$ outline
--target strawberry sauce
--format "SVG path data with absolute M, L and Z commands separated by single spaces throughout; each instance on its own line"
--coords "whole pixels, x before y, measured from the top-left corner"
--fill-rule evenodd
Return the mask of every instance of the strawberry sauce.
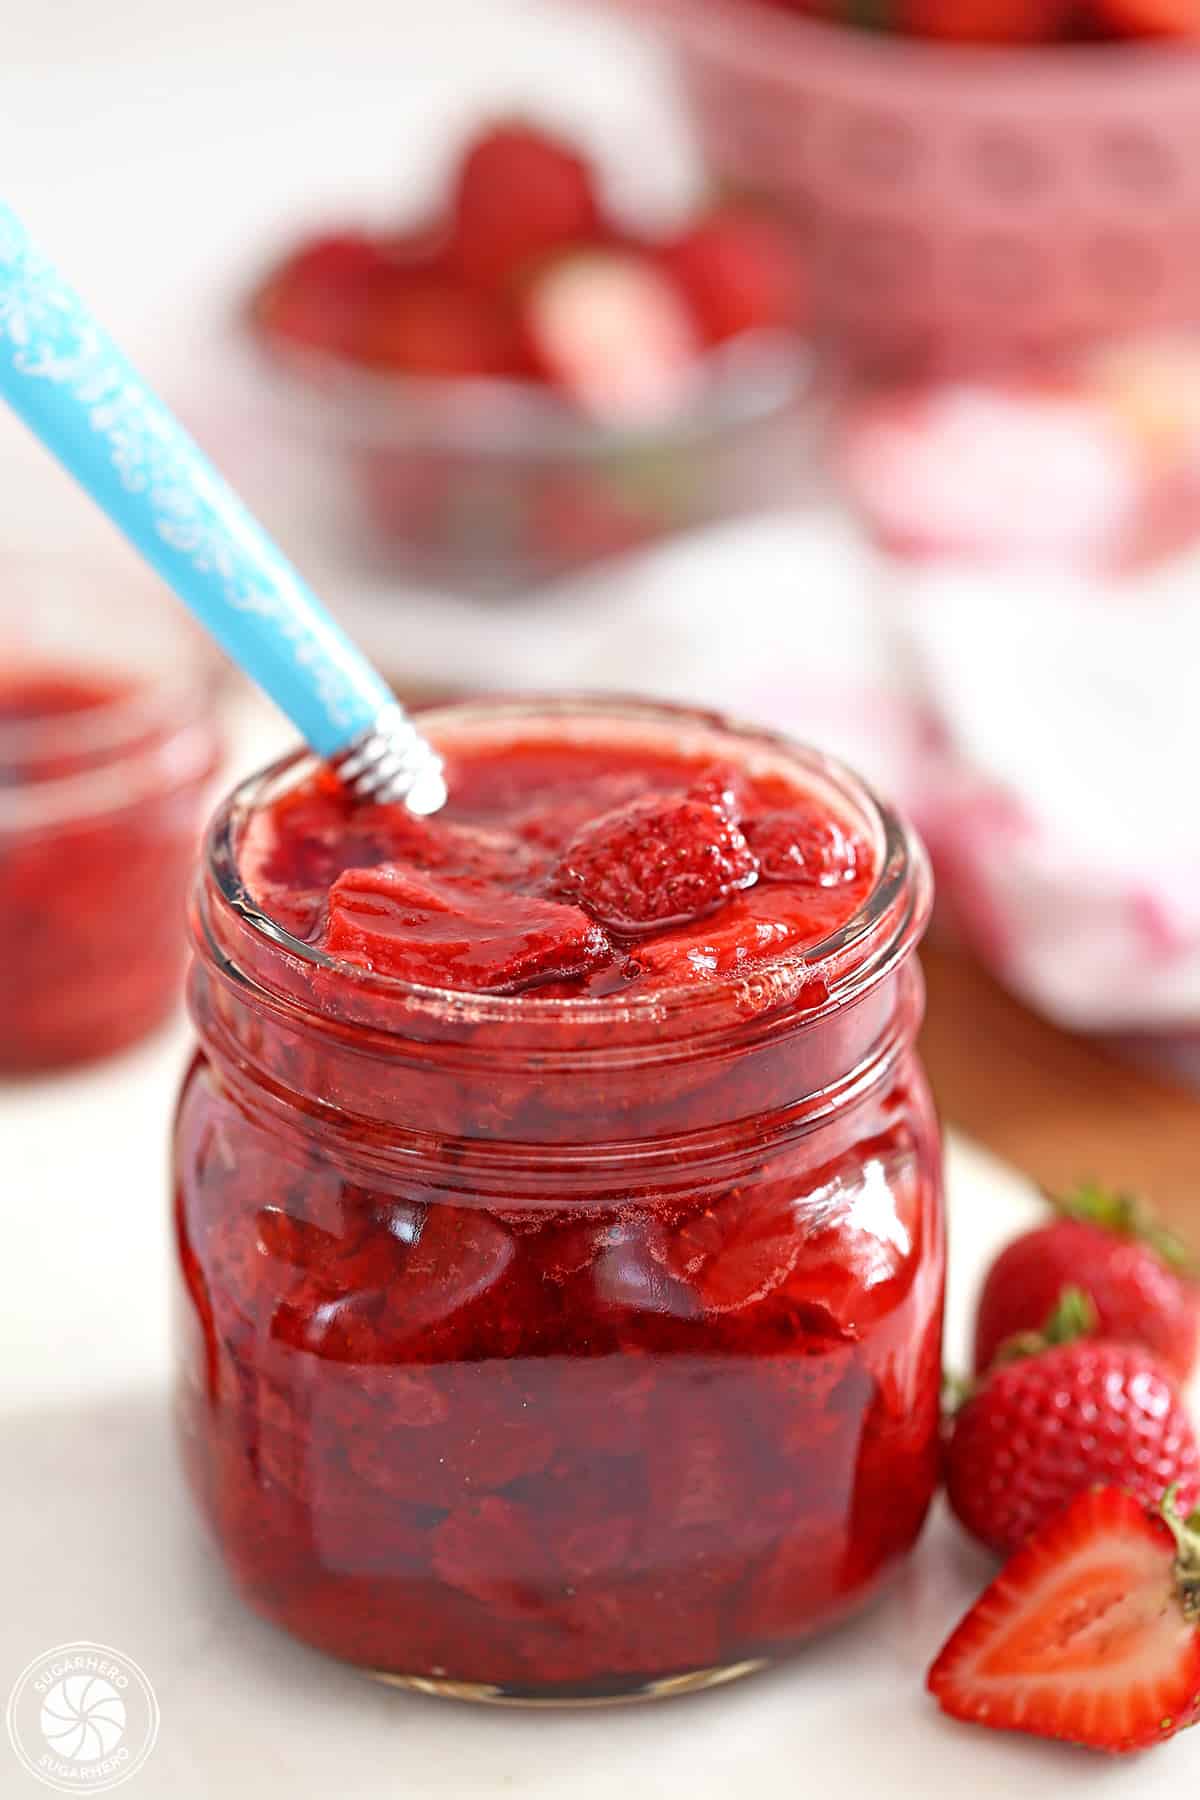
M 135 1040 L 160 1021 L 178 995 L 185 949 L 185 896 L 207 784 L 217 761 L 216 729 L 193 695 L 164 696 L 130 678 L 32 661 L 0 671 L 0 980 L 0 1074 L 23 1074 L 105 1055 Z
M 258 1611 L 332 1654 L 436 1691 L 570 1700 L 672 1690 L 770 1659 L 871 1594 L 916 1539 L 936 1480 L 943 1253 L 937 1127 L 913 1045 L 921 1004 L 913 951 L 929 907 L 924 858 L 910 836 L 848 775 L 793 747 L 680 711 L 571 702 L 452 709 L 427 721 L 448 760 L 451 804 L 432 821 L 354 802 L 304 760 L 250 783 L 217 815 L 195 910 L 192 1006 L 202 1043 L 181 1095 L 176 1134 L 176 1218 L 182 1275 L 180 1411 L 187 1466 L 233 1576 Z

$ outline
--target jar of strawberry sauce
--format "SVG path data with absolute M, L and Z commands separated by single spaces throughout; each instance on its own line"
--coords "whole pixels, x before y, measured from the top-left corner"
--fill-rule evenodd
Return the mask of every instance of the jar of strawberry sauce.
M 211 783 L 219 758 L 216 659 L 164 597 L 66 552 L 32 559 L 5 557 L 0 573 L 0 1076 L 40 1072 L 110 1054 L 140 1038 L 163 1019 L 180 997 L 186 947 L 186 896 Z
M 791 743 L 688 711 L 572 700 L 470 705 L 425 715 L 424 726 L 446 754 L 452 801 L 435 820 L 352 802 L 306 757 L 287 760 L 239 788 L 214 819 L 195 899 L 190 1000 L 200 1042 L 179 1102 L 175 1149 L 182 1446 L 192 1482 L 234 1580 L 256 1610 L 299 1637 L 404 1687 L 474 1699 L 575 1703 L 675 1693 L 721 1682 L 774 1661 L 875 1594 L 915 1543 L 936 1482 L 944 1250 L 937 1124 L 914 1044 L 923 994 L 914 952 L 931 903 L 925 856 L 905 825 L 845 770 Z

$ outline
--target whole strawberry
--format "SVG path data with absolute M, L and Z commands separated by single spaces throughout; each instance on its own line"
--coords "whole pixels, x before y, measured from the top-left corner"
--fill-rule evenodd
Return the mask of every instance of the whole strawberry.
M 587 161 L 572 145 L 520 120 L 500 121 L 474 139 L 460 162 L 453 199 L 453 261 L 468 281 L 498 292 L 520 277 L 522 271 L 553 252 L 596 242 L 605 234 L 600 205 Z
M 1148 1504 L 1156 1504 L 1165 1489 L 1177 1483 L 1184 1503 L 1191 1506 L 1200 1492 L 1200 1455 L 1190 1420 L 1168 1373 L 1145 1348 L 1080 1334 L 1091 1322 L 1085 1297 L 1068 1289 L 1043 1335 L 1015 1341 L 954 1415 L 945 1460 L 946 1486 L 950 1505 L 968 1532 L 996 1551 L 1009 1554 L 1082 1491 L 1098 1482 L 1124 1488 Z
M 1059 1217 L 1019 1237 L 1000 1254 L 986 1279 L 977 1314 L 974 1360 L 977 1373 L 988 1369 L 1002 1343 L 1014 1335 L 1039 1328 L 1067 1284 L 1085 1291 L 1094 1308 L 1099 1336 L 1146 1346 L 1181 1383 L 1189 1377 L 1196 1359 L 1200 1314 L 1200 1293 L 1195 1264 L 1185 1246 L 1137 1199 L 1087 1185 L 1054 1203 Z

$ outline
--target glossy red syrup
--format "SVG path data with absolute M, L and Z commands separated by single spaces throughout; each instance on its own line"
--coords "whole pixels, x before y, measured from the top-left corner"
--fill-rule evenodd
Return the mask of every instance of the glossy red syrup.
M 873 885 L 873 854 L 851 827 L 778 777 L 754 779 L 729 767 L 617 749 L 534 742 L 507 746 L 502 762 L 460 755 L 452 764 L 451 802 L 434 820 L 414 819 L 400 807 L 356 805 L 329 775 L 317 775 L 254 823 L 242 868 L 255 899 L 273 919 L 333 956 L 376 972 L 434 986 L 492 993 L 539 992 L 541 998 L 594 997 L 709 981 L 820 941 L 852 917 Z
M 251 902 L 304 946 L 274 945 L 230 908 L 216 881 L 222 826 L 198 909 L 192 1000 L 203 1046 L 184 1085 L 176 1130 L 177 1226 L 183 1281 L 181 1414 L 188 1467 L 237 1582 L 260 1612 L 334 1655 L 417 1682 L 528 1697 L 601 1697 L 648 1690 L 777 1655 L 870 1594 L 915 1540 L 935 1483 L 943 1260 L 937 1129 L 912 1043 L 920 1002 L 910 962 L 851 992 L 829 963 L 773 987 L 771 975 L 859 915 L 881 880 L 879 835 L 851 806 L 747 757 L 732 734 L 694 758 L 651 744 L 518 735 L 502 742 L 447 742 L 452 802 L 436 820 L 353 803 L 319 773 L 255 803 L 228 831 Z

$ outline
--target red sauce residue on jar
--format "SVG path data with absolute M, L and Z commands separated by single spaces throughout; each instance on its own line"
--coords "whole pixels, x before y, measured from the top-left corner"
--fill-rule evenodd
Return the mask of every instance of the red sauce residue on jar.
M 610 1696 L 771 1657 L 863 1601 L 915 1541 L 936 1481 L 943 1254 L 936 1122 L 912 1044 L 921 1000 L 909 950 L 924 920 L 923 872 L 890 965 L 851 996 L 829 958 L 805 975 L 802 955 L 858 916 L 881 880 L 882 835 L 834 798 L 738 753 L 687 757 L 658 746 L 518 733 L 505 742 L 447 738 L 452 802 L 435 820 L 352 802 L 320 772 L 264 797 L 231 829 L 247 899 L 307 948 L 272 945 L 218 893 L 219 822 L 196 922 L 192 1001 L 203 1045 L 182 1091 L 177 1130 L 177 1226 L 183 1275 L 181 1412 L 188 1465 L 234 1575 L 259 1611 L 334 1655 L 406 1678 L 533 1697 Z M 702 1033 L 687 1008 L 712 999 Z M 771 984 L 790 957 L 796 978 Z
M 0 1071 L 20 1075 L 104 1055 L 142 1036 L 165 1014 L 178 991 L 184 946 L 184 901 L 204 794 L 217 759 L 214 727 L 182 701 L 169 714 L 133 679 L 29 661 L 0 671 L 0 934 L 6 950 L 0 970 Z

